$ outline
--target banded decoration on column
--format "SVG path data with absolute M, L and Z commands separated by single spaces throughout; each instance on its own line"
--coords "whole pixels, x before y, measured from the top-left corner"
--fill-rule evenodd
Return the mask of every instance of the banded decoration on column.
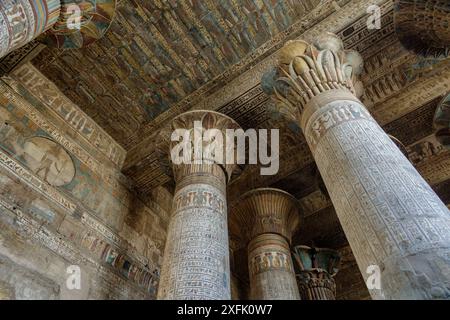
M 427 55 L 436 56 L 449 54 L 450 44 L 450 2 L 445 0 L 395 0 L 394 7 L 394 25 L 396 33 L 404 46 L 408 49 L 422 55 Z
M 179 164 L 171 163 L 176 183 L 176 187 L 164 254 L 158 295 L 158 299 L 183 300 L 202 300 L 231 299 L 230 281 L 229 248 L 227 214 L 226 185 L 234 169 L 234 165 L 222 164 L 217 163 L 205 153 L 198 152 L 192 147 L 191 152 L 180 155 L 192 159 L 192 164 L 183 163 Z M 193 147 L 197 141 L 194 137 L 198 134 L 202 135 L 205 130 L 216 129 L 223 133 L 228 129 L 237 129 L 241 127 L 231 118 L 217 112 L 198 110 L 182 114 L 174 119 L 168 132 L 162 138 L 166 141 L 171 140 L 170 135 L 177 130 L 184 130 L 189 133 L 189 137 L 183 135 L 183 143 Z M 171 142 L 167 146 L 166 152 L 170 154 L 176 147 L 177 142 Z M 194 126 L 194 121 L 200 121 L 202 133 Z
M 300 294 L 302 300 L 336 300 L 336 284 L 334 278 L 338 271 L 337 267 L 339 266 L 340 260 L 340 255 L 336 250 L 321 248 L 313 248 L 306 246 L 295 246 L 293 250 L 293 255 L 295 259 L 298 271 L 296 272 L 297 282 L 299 286 Z
M 269 188 L 260 188 L 248 192 L 241 197 L 231 209 L 230 218 L 230 231 L 248 245 L 248 262 L 250 281 L 250 299 L 259 300 L 299 300 L 299 295 L 290 250 L 290 245 L 292 234 L 298 227 L 300 219 L 298 211 L 298 204 L 295 198 L 281 190 Z
M 0 57 L 4 56 L 11 51 L 16 49 L 26 44 L 50 28 L 58 20 L 60 13 L 60 0 L 2 0 L 0 3 Z
M 374 278 L 368 270 L 377 270 L 381 286 L 374 285 L 368 289 L 374 299 L 429 299 L 450 297 L 450 212 L 395 144 L 376 122 L 357 97 L 362 88 L 356 77 L 362 71 L 362 60 L 355 51 L 344 51 L 342 42 L 336 35 L 324 34 L 312 44 L 302 41 L 290 41 L 280 50 L 278 67 L 273 77 L 265 77 L 263 89 L 272 86 L 273 91 L 268 92 L 282 108 L 292 109 L 297 112 L 300 124 L 360 269 L 365 280 Z

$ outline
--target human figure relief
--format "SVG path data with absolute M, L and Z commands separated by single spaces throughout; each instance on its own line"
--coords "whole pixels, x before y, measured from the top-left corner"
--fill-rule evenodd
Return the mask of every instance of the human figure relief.
M 41 160 L 39 166 L 34 173 L 46 181 L 50 183 L 49 179 L 49 175 L 51 170 L 53 164 L 55 169 L 58 175 L 64 169 L 64 164 L 58 163 L 59 161 L 61 149 L 58 145 L 55 144 L 48 149 Z

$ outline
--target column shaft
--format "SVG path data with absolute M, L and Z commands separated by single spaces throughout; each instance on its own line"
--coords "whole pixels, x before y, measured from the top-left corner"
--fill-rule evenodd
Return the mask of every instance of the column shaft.
M 250 278 L 250 288 L 251 286 L 250 298 L 257 300 L 300 300 L 299 293 L 296 281 L 288 242 L 285 238 L 277 234 L 272 234 L 268 233 L 257 236 L 249 243 L 248 250 L 248 258 Z
M 0 57 L 24 45 L 44 32 L 54 25 L 58 19 L 60 14 L 60 0 L 38 0 L 34 1 L 26 0 L 2 0 L 0 3 Z
M 315 103 L 319 108 L 309 113 L 310 117 L 304 121 L 304 132 L 339 218 L 364 278 L 368 280 L 371 273 L 367 273 L 369 266 L 377 266 L 381 272 L 381 289 L 369 288 L 373 298 L 404 299 L 444 298 L 450 296 L 448 287 L 450 283 L 450 212 L 408 160 L 371 116 L 364 106 L 353 97 L 347 100 L 333 100 L 329 91 L 323 102 L 321 96 L 315 98 Z M 336 90 L 336 96 L 344 95 Z
M 158 299 L 179 299 L 184 300 L 199 299 L 231 299 L 230 282 L 229 257 L 226 196 L 226 177 L 222 168 L 217 165 L 191 165 L 184 168 L 184 176 L 177 181 L 177 187 L 173 202 L 173 210 L 169 226 L 164 256 L 160 285 L 158 295 Z

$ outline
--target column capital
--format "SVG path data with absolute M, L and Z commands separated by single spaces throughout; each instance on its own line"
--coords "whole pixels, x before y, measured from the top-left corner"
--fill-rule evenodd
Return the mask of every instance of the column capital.
M 400 150 L 407 159 L 409 160 L 409 155 L 406 147 L 399 139 L 392 135 L 388 134 L 388 135 L 390 138 L 394 143 Z
M 278 189 L 270 188 L 258 188 L 250 191 L 244 194 L 231 208 L 230 221 L 230 233 L 238 236 L 247 242 L 259 235 L 267 233 L 278 234 L 282 236 L 290 243 L 293 232 L 298 228 L 300 222 L 299 207 L 297 200 L 287 192 Z
M 234 141 L 228 141 L 226 133 L 227 129 L 236 130 L 241 128 L 238 123 L 231 118 L 223 114 L 217 112 L 206 110 L 195 110 L 181 114 L 173 119 L 170 124 L 163 129 L 160 133 L 161 140 L 158 148 L 161 162 L 167 174 L 171 175 L 172 171 L 175 180 L 179 181 L 181 178 L 193 173 L 201 174 L 203 172 L 217 176 L 222 174 L 217 170 L 221 168 L 225 175 L 228 182 L 236 166 L 235 160 L 231 163 L 227 163 L 227 152 L 235 153 L 235 146 Z
M 360 101 L 356 98 L 361 96 L 363 91 L 362 84 L 358 79 L 363 70 L 363 60 L 359 53 L 353 50 L 344 50 L 342 39 L 331 33 L 324 33 L 311 43 L 301 40 L 288 41 L 278 53 L 278 66 L 264 75 L 262 85 L 265 92 L 273 97 L 279 109 L 284 109 L 303 124 L 316 109 L 324 105 L 324 101 L 333 101 L 337 99 Z
M 338 251 L 332 249 L 324 248 L 309 247 L 309 246 L 300 245 L 293 248 L 294 254 L 298 269 L 301 272 L 309 272 L 313 270 L 326 273 L 333 277 L 337 274 L 341 256 Z
M 293 250 L 293 255 L 296 262 L 296 276 L 302 299 L 309 300 L 334 300 L 335 298 L 336 286 L 334 278 L 338 271 L 338 268 L 341 258 L 340 254 L 335 250 L 323 248 L 313 248 L 306 246 L 295 246 Z
M 103 37 L 113 22 L 117 6 L 117 0 L 104 0 L 100 1 L 92 0 L 88 0 L 81 2 L 78 0 L 57 0 L 61 5 L 61 12 L 58 19 L 48 31 L 39 38 L 39 40 L 49 46 L 64 49 L 78 49 L 89 45 Z M 73 16 L 77 14 L 77 10 L 79 10 L 80 19 L 78 21 Z M 74 25 L 79 22 L 79 26 Z
M 448 1 L 426 0 L 416 1 L 418 0 L 395 0 L 394 5 L 394 25 L 395 31 L 402 44 L 409 50 L 411 50 L 418 54 L 429 56 L 448 55 L 450 47 L 450 4 Z
M 450 149 L 450 91 L 442 100 L 438 105 L 434 118 L 433 125 L 435 133 L 436 138 L 442 145 L 448 149 Z

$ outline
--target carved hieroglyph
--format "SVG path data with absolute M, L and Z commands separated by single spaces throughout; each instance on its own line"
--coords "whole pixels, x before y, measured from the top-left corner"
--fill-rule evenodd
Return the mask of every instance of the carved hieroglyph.
M 230 233 L 248 244 L 248 263 L 250 279 L 250 298 L 257 300 L 299 300 L 299 295 L 290 250 L 290 245 L 292 234 L 299 225 L 298 203 L 291 195 L 281 190 L 269 188 L 263 188 L 250 191 L 243 195 L 232 208 L 230 219 Z
M 57 88 L 55 84 L 48 79 L 34 67 L 31 63 L 27 63 L 16 69 L 9 75 L 12 78 L 3 78 L 14 90 L 23 95 L 22 86 L 42 102 L 44 111 L 56 116 L 60 118 L 77 132 L 82 140 L 86 140 L 105 157 L 110 160 L 120 169 L 125 159 L 126 151 L 113 139 L 94 121 L 90 118 L 75 104 L 69 99 Z
M 450 212 L 395 144 L 376 122 L 354 94 L 359 90 L 354 89 L 361 62 L 356 59 L 349 60 L 341 42 L 333 35 L 328 34 L 318 38 L 314 46 L 302 41 L 289 43 L 281 53 L 278 75 L 282 79 L 274 83 L 277 101 L 297 110 L 301 127 L 313 154 L 338 216 L 364 278 L 371 280 L 372 270 L 380 270 L 381 287 L 369 287 L 372 298 L 399 299 L 403 298 L 426 299 L 450 297 Z
M 226 193 L 226 184 L 231 174 L 233 166 L 224 166 L 203 158 L 202 153 L 203 164 L 186 164 L 172 165 L 176 182 L 176 189 L 173 202 L 171 219 L 169 224 L 158 294 L 158 299 L 190 300 L 195 299 L 230 299 L 231 295 Z M 232 119 L 218 113 L 205 111 L 196 111 L 182 114 L 173 121 L 171 130 L 182 129 L 193 130 L 195 120 L 201 121 L 203 129 L 217 129 L 223 132 L 229 128 L 239 127 Z M 170 155 L 169 145 L 167 149 Z

